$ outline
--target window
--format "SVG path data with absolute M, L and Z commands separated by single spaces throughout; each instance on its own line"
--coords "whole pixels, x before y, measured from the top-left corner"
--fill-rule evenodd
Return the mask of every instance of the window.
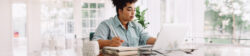
M 105 7 L 105 2 L 97 0 L 92 0 L 94 1 L 83 1 L 81 5 L 82 5 L 82 28 L 83 26 L 82 32 L 84 36 L 88 36 L 90 32 L 95 32 L 95 30 L 101 21 L 105 19 L 102 18 L 106 15 L 104 15 Z
M 73 11 L 73 1 L 71 0 L 43 0 L 41 3 L 41 31 L 43 38 L 42 49 L 41 56 L 63 56 L 67 55 L 74 56 L 76 55 L 74 47 L 75 36 L 74 32 L 74 28 Z
M 239 44 L 250 45 L 250 43 L 248 43 L 250 39 L 249 37 L 250 23 L 250 1 L 246 0 L 205 0 L 206 9 L 205 14 L 205 27 L 204 27 L 206 34 L 209 34 L 209 37 L 213 40 L 218 42 L 219 43 L 225 43 L 234 44 L 232 43 Z
M 12 20 L 13 26 L 12 24 L 13 28 L 13 34 L 14 38 L 13 39 L 13 53 L 14 55 L 12 56 L 27 56 L 27 40 L 26 36 L 27 38 L 26 33 L 26 21 L 27 15 L 26 11 L 27 13 L 27 8 L 25 3 L 13 3 L 12 6 Z

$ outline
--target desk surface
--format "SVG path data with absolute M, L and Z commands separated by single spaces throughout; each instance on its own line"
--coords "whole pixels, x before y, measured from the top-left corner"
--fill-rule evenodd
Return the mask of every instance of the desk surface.
M 165 53 L 163 53 L 167 56 L 249 56 L 250 54 L 250 47 L 235 46 L 233 45 L 230 46 L 226 45 L 222 46 L 224 45 L 218 46 L 220 45 L 205 45 L 207 46 L 202 46 L 198 48 L 196 49 L 198 50 L 196 50 L 190 54 L 188 54 L 182 51 L 173 51 Z M 158 54 L 156 55 L 149 55 L 152 56 L 163 56 L 165 55 Z
M 217 45 L 205 45 L 207 46 L 200 47 L 191 54 L 186 54 L 185 52 L 181 51 L 175 51 L 165 54 L 168 56 L 249 56 L 250 54 L 250 47 L 237 46 L 231 45 L 232 46 L 226 45 L 223 46 L 222 44 L 221 46 Z

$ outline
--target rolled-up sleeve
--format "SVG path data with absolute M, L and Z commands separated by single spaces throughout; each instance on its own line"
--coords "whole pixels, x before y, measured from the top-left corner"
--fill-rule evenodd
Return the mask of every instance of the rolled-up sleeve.
M 151 37 L 153 37 L 149 35 L 148 32 L 147 33 L 141 25 L 139 26 L 138 27 L 140 37 L 139 44 L 140 45 L 146 45 L 147 44 L 147 40 Z
M 106 22 L 101 22 L 97 28 L 94 35 L 93 40 L 100 40 L 98 39 L 107 40 L 108 39 L 109 31 L 108 26 L 104 23 Z

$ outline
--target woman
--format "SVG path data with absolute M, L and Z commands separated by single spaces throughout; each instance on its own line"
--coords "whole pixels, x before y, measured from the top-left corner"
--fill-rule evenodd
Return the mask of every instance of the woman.
M 109 19 L 104 21 L 99 24 L 98 28 L 97 28 L 93 38 L 94 40 L 98 40 L 99 45 L 101 49 L 106 46 L 110 46 L 117 47 L 122 45 L 123 46 L 132 47 L 142 45 L 150 44 L 154 44 L 154 43 L 156 39 L 153 37 L 149 36 L 147 32 L 145 32 L 142 26 L 138 23 L 133 21 L 134 16 L 135 12 L 135 4 L 137 0 L 112 0 L 113 4 L 116 8 L 117 15 Z M 113 31 L 115 32 L 112 32 Z

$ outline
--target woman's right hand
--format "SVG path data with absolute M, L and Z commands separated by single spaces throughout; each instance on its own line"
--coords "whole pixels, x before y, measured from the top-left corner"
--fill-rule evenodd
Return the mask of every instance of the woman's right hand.
M 111 41 L 110 42 L 109 46 L 116 47 L 121 46 L 124 41 L 125 40 L 121 40 L 120 37 L 113 37 Z

